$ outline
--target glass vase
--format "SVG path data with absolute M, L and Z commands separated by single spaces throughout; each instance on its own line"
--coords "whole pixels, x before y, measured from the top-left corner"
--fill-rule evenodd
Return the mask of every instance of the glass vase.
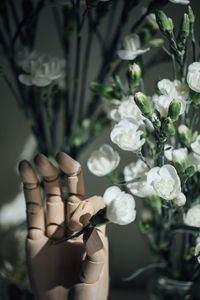
M 148 288 L 149 299 L 152 300 L 199 300 L 200 298 L 200 285 L 196 283 L 189 281 L 181 281 L 172 279 L 167 277 L 162 276 L 156 278 L 152 280 L 151 281 Z

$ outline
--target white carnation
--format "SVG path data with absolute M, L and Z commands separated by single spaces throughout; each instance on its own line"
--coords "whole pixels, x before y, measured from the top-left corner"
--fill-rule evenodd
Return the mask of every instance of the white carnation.
M 200 229 L 200 205 L 198 205 L 200 204 L 196 205 L 190 208 L 187 212 L 184 217 L 184 223 L 190 226 L 199 227 Z
M 120 157 L 118 153 L 115 151 L 114 151 L 112 147 L 106 144 L 104 144 L 97 150 L 93 152 L 87 162 L 87 165 L 91 173 L 92 173 L 97 176 L 104 176 L 108 174 L 115 169 L 118 165 L 120 161 Z
M 46 86 L 50 84 L 51 84 L 52 81 L 57 80 L 63 79 L 65 75 L 65 71 L 66 61 L 57 57 L 54 57 L 36 52 L 33 52 L 28 55 L 27 53 L 25 58 L 18 61 L 21 66 L 21 67 L 25 73 L 20 74 L 19 77 L 19 81 L 23 84 L 29 86 L 34 85 L 40 87 Z
M 136 34 L 131 34 L 127 36 L 126 36 L 124 40 L 123 47 L 124 45 L 124 50 L 118 50 L 118 52 L 117 52 L 120 58 L 124 60 L 134 60 L 137 56 L 142 54 L 150 50 L 149 49 L 149 48 L 144 49 L 140 49 L 141 45 L 139 36 Z
M 193 63 L 189 65 L 188 70 L 187 78 L 187 82 L 190 88 L 191 89 L 196 92 L 199 93 L 200 93 L 200 62 L 193 62 Z
M 112 130 L 110 135 L 112 142 L 118 145 L 122 150 L 129 151 L 137 152 L 142 146 L 145 142 L 144 138 L 141 139 L 141 135 L 143 134 L 143 130 L 138 130 L 138 124 L 132 120 L 128 120 L 124 119 L 117 123 Z
M 125 167 L 123 172 L 124 174 L 125 181 L 129 181 L 139 177 L 141 177 L 145 176 L 145 178 L 142 180 L 138 182 L 127 184 L 127 186 L 133 195 L 134 195 L 141 198 L 153 195 L 155 192 L 152 186 L 147 183 L 146 176 L 144 175 L 146 175 L 149 170 L 149 169 L 143 161 L 139 159 L 139 160 L 130 164 Z
M 173 3 L 178 4 L 186 5 L 190 3 L 190 1 L 188 0 L 168 0 Z
M 113 120 L 118 122 L 119 121 L 125 118 L 133 119 L 134 120 L 141 123 L 143 119 L 142 113 L 136 104 L 134 100 L 133 96 L 128 96 L 130 97 L 123 98 L 118 107 L 113 108 L 110 112 L 110 115 Z
M 104 202 L 106 203 L 107 207 L 107 213 L 106 217 L 112 222 L 121 225 L 126 225 L 130 223 L 135 220 L 136 214 L 135 205 L 135 201 L 132 195 L 126 193 L 121 191 L 119 187 L 114 186 L 110 186 L 105 192 L 103 196 Z
M 181 188 L 180 179 L 175 168 L 173 166 L 169 165 L 165 165 L 162 167 L 155 167 L 150 170 L 147 174 L 147 182 L 150 186 L 152 184 L 156 194 L 162 198 L 166 200 L 171 200 L 178 197 L 177 196 L 181 193 Z
M 171 81 L 168 79 L 164 79 L 160 81 L 159 81 L 157 85 L 161 95 L 159 95 L 155 94 L 152 98 L 153 103 L 156 109 L 160 114 L 163 117 L 167 117 L 169 108 L 170 105 L 173 100 L 179 101 L 181 104 L 180 115 L 184 113 L 185 111 L 186 106 L 189 102 L 187 101 L 189 97 L 189 89 L 187 85 L 183 84 L 179 81 L 177 80 Z

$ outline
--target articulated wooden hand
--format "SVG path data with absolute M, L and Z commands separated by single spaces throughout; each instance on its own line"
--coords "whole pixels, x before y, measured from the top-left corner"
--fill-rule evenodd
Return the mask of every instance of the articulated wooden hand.
M 80 164 L 66 154 L 62 152 L 57 155 L 57 160 L 60 167 L 65 174 L 66 184 L 68 193 L 67 208 L 67 225 L 65 222 L 65 207 L 62 189 L 58 171 L 43 154 L 36 155 L 35 162 L 36 166 L 41 176 L 43 177 L 44 189 L 46 196 L 46 223 L 45 220 L 41 196 L 41 192 L 38 179 L 29 162 L 24 160 L 20 163 L 19 168 L 23 183 L 27 209 L 27 217 L 28 235 L 26 243 L 26 249 L 28 270 L 31 284 L 36 300 L 106 300 L 108 289 L 108 246 L 104 226 L 97 229 L 93 229 L 78 238 L 54 245 L 52 241 L 59 240 L 80 230 L 87 224 L 92 215 L 105 206 L 102 198 L 97 196 L 84 200 L 84 188 Z

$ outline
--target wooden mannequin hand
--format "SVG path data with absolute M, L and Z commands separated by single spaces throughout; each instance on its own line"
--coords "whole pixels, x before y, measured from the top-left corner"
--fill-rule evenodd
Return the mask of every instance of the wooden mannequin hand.
M 79 163 L 75 161 L 65 153 L 61 152 L 56 157 L 58 163 L 60 167 L 65 174 L 66 184 L 68 193 L 67 208 L 67 224 L 65 224 L 65 210 L 64 199 L 58 170 L 54 167 L 44 155 L 40 154 L 36 156 L 35 163 L 38 170 L 43 179 L 46 198 L 46 227 L 45 224 L 44 213 L 42 203 L 39 182 L 29 162 L 23 160 L 19 166 L 20 173 L 24 186 L 24 191 L 27 209 L 27 218 L 28 234 L 26 245 L 27 264 L 31 284 L 36 300 L 106 300 L 108 289 L 108 248 L 104 225 L 98 229 L 93 229 L 78 238 L 55 245 L 53 241 L 58 241 L 69 235 L 82 229 L 88 222 L 91 217 L 100 209 L 104 207 L 104 203 L 102 198 L 97 196 L 84 200 L 84 189 L 81 168 Z

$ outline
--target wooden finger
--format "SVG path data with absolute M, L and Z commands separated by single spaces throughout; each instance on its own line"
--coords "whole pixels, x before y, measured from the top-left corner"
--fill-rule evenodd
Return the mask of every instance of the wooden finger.
M 35 163 L 40 174 L 43 178 L 44 186 L 46 197 L 46 215 L 47 225 L 46 232 L 48 237 L 52 237 L 58 239 L 62 238 L 64 235 L 65 213 L 64 200 L 59 173 L 56 167 L 53 166 L 45 155 L 39 153 L 35 158 Z
M 107 250 L 105 245 L 104 244 L 104 236 L 100 237 L 101 232 L 100 234 L 95 227 L 90 232 L 85 234 L 84 237 L 84 241 L 86 249 L 87 254 L 84 261 L 83 260 L 81 271 L 79 276 L 81 281 L 85 283 L 91 284 L 97 282 L 103 270 L 105 263 L 107 260 Z
M 57 154 L 56 158 L 60 168 L 61 168 L 65 175 L 66 184 L 68 193 L 67 208 L 67 218 L 68 224 L 71 217 L 71 216 L 76 209 L 80 202 L 84 199 L 85 195 L 84 185 L 83 180 L 82 172 L 80 164 L 65 153 L 61 152 Z
M 87 199 L 80 202 L 76 209 L 73 213 L 70 219 L 68 226 L 71 231 L 79 231 L 85 226 L 89 223 L 90 218 L 95 214 L 101 209 L 105 207 L 105 204 L 102 198 L 102 197 L 97 196 L 93 196 L 93 197 Z
M 44 235 L 45 227 L 44 220 L 44 216 L 41 197 L 40 188 L 38 179 L 29 162 L 24 160 L 20 162 L 19 167 L 19 171 L 23 182 L 24 192 L 26 203 L 27 226 L 28 228 L 28 236 L 29 238 L 34 240 L 39 239 Z

